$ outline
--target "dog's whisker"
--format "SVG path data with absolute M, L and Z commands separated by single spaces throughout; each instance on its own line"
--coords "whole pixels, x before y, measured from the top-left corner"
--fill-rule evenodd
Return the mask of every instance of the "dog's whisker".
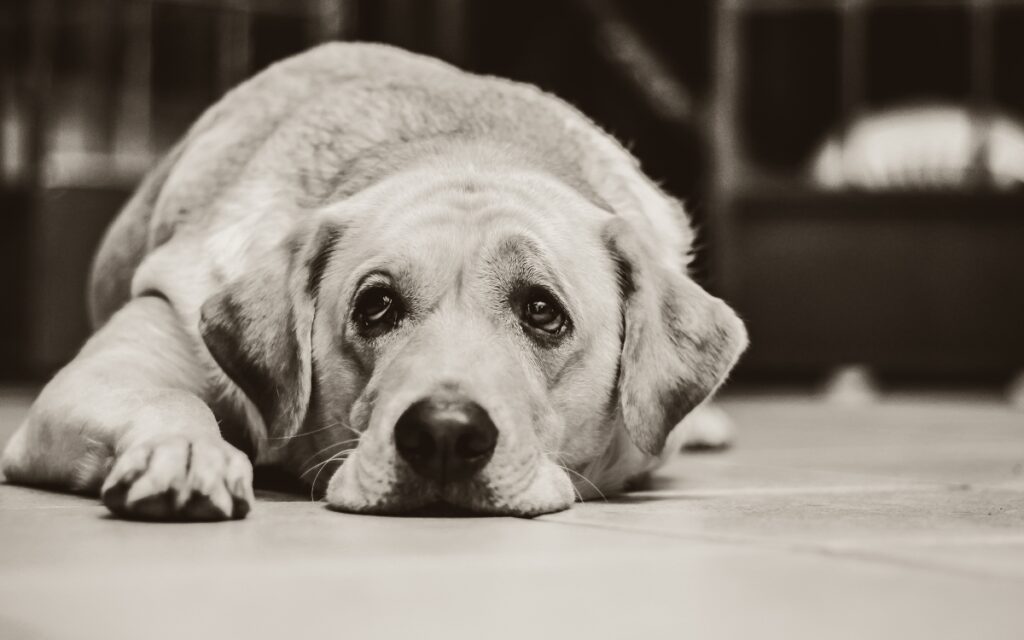
M 571 482 L 570 481 L 570 485 L 572 489 L 577 502 L 583 502 L 584 500 L 581 492 L 576 488 L 575 483 Z M 558 466 L 567 472 L 571 471 L 565 466 L 558 463 Z
M 318 465 L 320 468 L 311 483 L 310 494 L 310 500 L 315 502 L 315 493 L 319 477 L 330 462 L 339 461 L 344 461 L 351 453 L 354 449 L 339 453 Z M 312 469 L 305 471 L 302 475 L 304 475 Z
M 541 448 L 541 453 L 550 460 L 557 466 L 569 474 L 574 474 L 582 478 L 596 490 L 601 497 L 607 501 L 603 493 L 588 479 L 580 473 L 570 468 L 561 461 L 561 457 L 558 453 L 549 451 L 545 449 Z M 574 482 L 570 482 L 574 494 L 579 502 L 585 502 L 581 492 L 577 488 Z
M 314 453 L 297 466 L 303 467 L 321 455 L 337 448 L 354 443 L 358 443 L 360 439 L 358 438 L 353 438 L 329 444 Z
M 313 454 L 310 458 L 315 457 L 326 451 L 346 444 L 355 443 L 359 442 L 361 438 L 351 438 L 343 440 L 330 443 L 326 445 Z
M 322 461 L 314 464 L 301 473 L 299 477 L 301 478 L 309 473 L 330 463 L 337 460 L 346 458 L 354 451 L 354 447 L 337 453 Z
M 308 436 L 328 430 L 337 428 L 355 430 L 348 426 L 340 422 L 335 422 L 314 430 L 288 436 L 268 437 L 267 440 L 276 440 L 287 441 Z
M 583 502 L 584 500 L 581 493 L 577 488 L 570 478 L 570 485 L 572 489 L 577 502 Z M 555 465 L 567 473 L 571 471 L 567 466 L 559 462 L 556 458 L 552 458 Z M 550 454 L 545 454 L 550 457 Z
M 569 473 L 573 474 L 581 479 L 594 489 L 603 501 L 607 502 L 608 500 L 604 493 L 589 479 L 581 473 L 572 469 L 565 465 L 558 463 L 560 467 Z
M 297 466 L 303 467 L 312 462 L 322 455 L 326 454 L 330 455 L 330 452 L 339 448 L 350 446 L 354 448 L 353 443 L 358 443 L 357 439 L 351 439 L 330 444 L 320 449 L 304 460 Z
M 357 429 L 348 424 L 342 424 L 341 427 L 350 431 L 358 437 L 361 437 L 364 432 Z

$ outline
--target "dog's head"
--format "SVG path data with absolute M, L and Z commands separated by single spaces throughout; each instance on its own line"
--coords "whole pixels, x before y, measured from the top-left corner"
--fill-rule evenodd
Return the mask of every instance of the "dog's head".
M 316 487 L 327 477 L 326 498 L 334 508 L 360 512 L 401 512 L 440 502 L 477 512 L 529 515 L 564 509 L 601 479 L 580 477 L 580 470 L 606 454 L 616 439 L 627 439 L 644 454 L 659 454 L 671 429 L 718 386 L 746 344 L 744 329 L 734 313 L 685 275 L 685 257 L 666 250 L 665 239 L 645 217 L 628 215 L 539 171 L 440 171 L 424 168 L 402 172 L 316 215 L 282 246 L 280 253 L 211 299 L 203 306 L 201 330 L 211 354 L 262 413 L 268 442 L 290 442 L 295 467 Z

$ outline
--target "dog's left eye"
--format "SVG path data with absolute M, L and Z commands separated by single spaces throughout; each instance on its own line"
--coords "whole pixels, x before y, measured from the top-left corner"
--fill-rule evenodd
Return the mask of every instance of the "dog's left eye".
M 370 288 L 360 294 L 357 298 L 354 306 L 353 317 L 358 327 L 363 334 L 372 337 L 385 333 L 396 327 L 404 315 L 404 310 L 400 299 L 394 291 L 387 287 L 379 286 Z
M 538 331 L 548 336 L 557 336 L 563 333 L 568 325 L 565 311 L 551 293 L 541 287 L 532 287 L 523 296 L 520 309 L 520 315 L 522 322 L 530 328 Z

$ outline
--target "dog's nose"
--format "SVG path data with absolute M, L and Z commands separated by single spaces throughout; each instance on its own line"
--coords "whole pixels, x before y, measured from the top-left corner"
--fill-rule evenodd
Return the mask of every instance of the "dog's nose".
M 395 442 L 398 453 L 419 475 L 442 483 L 467 479 L 484 467 L 493 453 L 497 442 L 498 431 L 487 412 L 477 403 L 462 399 L 429 398 L 414 403 L 398 419 L 395 429 Z

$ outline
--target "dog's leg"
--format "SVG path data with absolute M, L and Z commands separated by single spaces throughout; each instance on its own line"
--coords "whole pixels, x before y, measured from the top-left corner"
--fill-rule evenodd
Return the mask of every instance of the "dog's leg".
M 222 439 L 215 417 L 203 399 L 212 392 L 195 344 L 170 305 L 162 298 L 144 297 L 132 300 L 116 314 L 85 345 L 79 355 L 46 386 L 30 410 L 28 417 L 3 451 L 2 468 L 9 482 L 45 485 L 102 495 L 103 502 L 116 514 L 134 518 L 208 520 L 244 517 L 252 501 L 252 467 L 247 457 Z

